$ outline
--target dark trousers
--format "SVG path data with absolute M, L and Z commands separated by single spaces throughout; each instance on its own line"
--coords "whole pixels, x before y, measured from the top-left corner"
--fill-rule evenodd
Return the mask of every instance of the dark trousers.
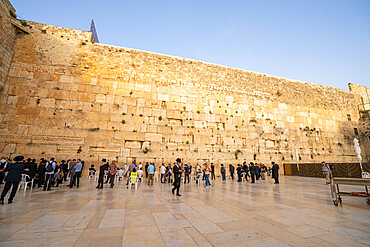
M 104 171 L 100 171 L 99 173 L 98 184 L 97 188 L 103 188 L 104 173 Z
M 4 172 L 0 172 L 0 184 L 4 183 L 3 182 L 4 176 Z
M 43 189 L 45 190 L 46 188 L 46 186 L 49 191 L 51 188 L 52 183 L 54 175 L 55 174 L 46 174 L 45 176 L 45 180 Z
M 161 183 L 165 183 L 166 182 L 166 178 L 165 174 L 161 174 Z
M 275 176 L 274 179 L 275 179 L 275 183 L 279 183 L 278 176 Z
M 231 172 L 231 177 L 233 181 L 234 179 L 234 174 L 235 173 Z
M 63 171 L 63 175 L 64 179 L 63 177 L 64 181 L 67 181 L 68 172 L 70 171 L 67 170 L 65 171 Z
M 185 183 L 186 183 L 187 180 L 188 184 L 190 182 L 189 175 L 190 174 L 185 174 L 184 184 Z
M 110 186 L 113 187 L 114 185 L 115 174 L 109 174 L 110 180 Z
M 215 180 L 215 173 L 213 172 L 211 172 L 211 179 L 214 180 Z
M 226 181 L 226 174 L 224 173 L 222 173 L 222 180 L 225 181 Z
M 6 195 L 12 186 L 12 190 L 10 195 L 8 199 L 8 202 L 12 202 L 14 197 L 16 193 L 18 188 L 19 182 L 5 182 L 5 185 L 3 190 L 1 196 L 0 200 L 3 201 Z
M 176 191 L 177 196 L 179 193 L 180 183 L 181 177 L 179 176 L 174 178 L 176 179 L 175 180 L 173 184 L 174 186 L 172 190 L 173 193 Z
M 75 173 L 70 173 L 70 182 L 68 186 L 71 187 L 73 187 L 75 184 L 76 180 L 75 179 L 75 174 L 77 173 L 73 172 Z
M 75 172 L 73 176 L 72 183 L 70 183 L 70 187 L 73 187 L 76 183 L 77 181 L 77 187 L 79 187 L 80 178 L 81 176 L 81 172 Z
M 255 183 L 255 178 L 256 174 L 251 173 L 251 181 L 252 179 L 251 183 Z
M 44 184 L 45 178 L 45 174 L 39 174 L 38 185 L 38 187 L 42 187 Z

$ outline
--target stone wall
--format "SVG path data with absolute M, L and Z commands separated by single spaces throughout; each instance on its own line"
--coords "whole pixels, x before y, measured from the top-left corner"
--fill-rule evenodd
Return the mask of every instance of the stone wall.
M 126 48 L 92 43 L 91 33 L 36 23 L 29 23 L 32 27 L 30 34 L 19 36 L 14 47 L 15 54 L 1 100 L 0 117 L 1 121 L 0 142 L 0 155 L 21 155 L 36 157 L 55 157 L 59 159 L 78 157 L 96 165 L 100 158 L 117 159 L 120 164 L 135 159 L 139 162 L 154 161 L 158 164 L 172 162 L 179 157 L 192 164 L 208 160 L 217 164 L 237 164 L 245 161 L 289 163 L 295 163 L 295 148 L 297 148 L 300 162 L 312 163 L 324 160 L 328 162 L 356 162 L 356 155 L 353 149 L 354 128 L 358 127 L 359 120 L 357 107 L 362 97 L 354 92 L 227 67 L 199 61 Z
M 13 48 L 12 50 L 15 41 L 16 35 L 16 28 L 12 24 L 11 20 L 13 17 L 11 16 L 9 11 L 15 12 L 15 10 L 9 2 L 8 0 L 0 0 L 0 92 L 2 92 L 5 82 L 11 63 L 12 58 L 14 53 Z

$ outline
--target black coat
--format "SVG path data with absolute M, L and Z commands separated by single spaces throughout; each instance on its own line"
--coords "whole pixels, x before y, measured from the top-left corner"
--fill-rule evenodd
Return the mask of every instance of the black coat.
M 173 172 L 175 179 L 178 178 L 180 178 L 181 177 L 180 166 L 176 165 L 173 167 Z
M 17 182 L 21 181 L 21 175 L 24 168 L 24 164 L 23 164 L 19 162 L 18 162 L 10 164 L 8 162 L 7 169 L 8 173 L 5 179 L 6 182 Z
M 34 178 L 37 172 L 37 165 L 34 161 L 33 163 L 32 161 L 30 170 L 31 176 L 31 178 Z
M 278 177 L 278 173 L 279 167 L 277 164 L 274 164 L 272 167 L 272 178 L 277 178 Z

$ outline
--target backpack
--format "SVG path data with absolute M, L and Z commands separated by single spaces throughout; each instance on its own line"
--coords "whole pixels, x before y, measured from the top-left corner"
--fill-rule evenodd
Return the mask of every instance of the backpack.
M 221 167 L 221 173 L 225 173 L 225 167 Z
M 46 172 L 52 172 L 53 171 L 53 167 L 52 162 L 48 162 L 47 166 L 46 167 Z

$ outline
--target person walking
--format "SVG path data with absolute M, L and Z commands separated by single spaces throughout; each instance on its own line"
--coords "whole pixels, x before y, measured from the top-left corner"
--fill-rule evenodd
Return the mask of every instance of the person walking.
M 109 169 L 108 168 L 108 166 L 106 162 L 106 159 L 102 159 L 102 161 L 100 167 L 98 180 L 98 184 L 96 188 L 98 189 L 102 189 L 103 188 L 104 176 L 105 170 Z
M 56 163 L 54 162 L 54 158 L 51 158 L 51 159 L 47 164 L 46 166 L 45 179 L 43 190 L 45 191 L 47 187 L 47 189 L 49 192 L 51 189 L 52 182 L 54 177 L 55 167 L 56 169 Z
M 322 165 L 322 171 L 324 175 L 326 180 L 326 184 L 330 184 L 330 174 L 331 170 L 329 165 L 327 165 L 323 160 Z
M 115 176 L 117 172 L 117 165 L 114 163 L 116 163 L 114 159 L 109 167 L 110 184 L 110 188 L 113 188 L 114 186 L 114 182 Z
M 209 179 L 209 177 L 211 173 L 211 171 L 212 171 L 210 166 L 206 163 L 205 168 L 205 172 L 204 170 L 205 174 L 205 178 L 206 182 L 205 183 L 205 187 L 207 186 L 211 186 Z
M 221 168 L 220 169 L 222 177 L 222 180 L 225 181 L 226 181 L 226 170 L 223 164 L 221 164 Z
M 275 184 L 279 184 L 279 172 L 278 174 L 279 166 L 274 162 L 272 162 L 272 178 L 275 179 Z
M 150 164 L 147 169 L 148 177 L 149 178 L 148 181 L 148 185 L 151 186 L 153 185 L 153 180 L 154 174 L 156 170 L 155 165 L 154 167 L 153 163 L 150 163 Z
M 12 203 L 17 191 L 19 183 L 21 180 L 21 175 L 24 168 L 24 164 L 20 162 L 22 162 L 24 158 L 23 156 L 16 156 L 14 159 L 15 163 L 12 163 L 8 162 L 7 165 L 6 169 L 8 172 L 7 176 L 5 178 L 5 185 L 2 192 L 0 199 L 0 204 L 4 204 L 4 199 L 11 187 L 12 189 L 11 193 L 8 199 L 8 204 Z
M 174 186 L 172 190 L 172 194 L 174 194 L 175 191 L 177 191 L 176 194 L 178 196 L 182 196 L 179 193 L 180 183 L 182 171 L 180 167 L 181 167 L 181 160 L 182 159 L 178 158 L 176 159 L 176 163 L 173 168 L 174 178 L 174 182 L 173 184 Z

